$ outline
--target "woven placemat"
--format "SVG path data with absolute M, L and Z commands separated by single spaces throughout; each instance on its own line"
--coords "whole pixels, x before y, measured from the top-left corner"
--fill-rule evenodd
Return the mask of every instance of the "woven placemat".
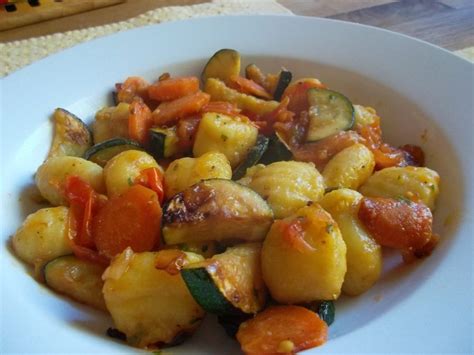
M 6 43 L 0 43 L 0 78 L 5 76 L 37 60 L 64 49 L 89 40 L 116 32 L 138 27 L 169 21 L 204 16 L 239 14 L 292 14 L 292 12 L 274 0 L 214 0 L 208 3 L 186 6 L 173 6 L 156 9 L 127 20 L 106 25 L 71 31 Z M 464 58 L 474 62 L 474 47 L 470 47 L 453 52 Z
M 292 14 L 292 12 L 278 3 L 274 0 L 213 0 L 213 2 L 187 6 L 175 6 L 165 7 L 149 11 L 136 17 L 123 21 L 106 25 L 71 31 L 6 43 L 0 43 L 0 77 L 5 76 L 35 61 L 64 49 L 89 40 L 116 32 L 138 27 L 169 21 L 187 19 L 195 17 L 222 15 L 249 14 Z

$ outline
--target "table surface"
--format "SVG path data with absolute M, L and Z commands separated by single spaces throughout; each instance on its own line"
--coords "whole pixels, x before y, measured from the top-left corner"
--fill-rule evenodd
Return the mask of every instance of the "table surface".
M 278 2 L 298 15 L 326 17 L 355 22 L 371 25 L 399 32 L 430 42 L 450 50 L 457 50 L 474 46 L 474 0 L 346 0 L 278 0 Z M 165 6 L 187 5 L 208 2 L 204 0 L 130 0 L 121 4 L 30 25 L 0 32 L 0 43 L 54 33 L 100 25 L 120 21 L 135 16 L 152 9 Z

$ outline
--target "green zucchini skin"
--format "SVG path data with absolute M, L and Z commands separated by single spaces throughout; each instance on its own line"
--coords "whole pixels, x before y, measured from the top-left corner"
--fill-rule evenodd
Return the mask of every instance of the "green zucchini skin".
M 335 319 L 335 315 L 336 311 L 334 301 L 330 301 L 324 300 L 326 301 L 317 302 L 313 302 L 308 305 L 307 304 L 307 308 L 318 314 L 321 319 L 326 322 L 328 326 L 332 324 L 333 323 Z
M 113 138 L 96 144 L 87 150 L 84 154 L 84 158 L 91 161 L 103 166 L 112 158 L 116 155 L 124 151 L 133 149 L 137 150 L 143 150 L 144 148 L 137 142 L 129 139 L 123 138 Z
M 266 302 L 267 292 L 261 272 L 260 261 L 261 243 L 247 243 L 228 248 L 224 253 L 215 255 L 210 259 L 185 266 L 181 271 L 183 279 L 194 298 L 207 312 L 219 315 L 230 315 L 255 314 L 263 308 Z
M 292 74 L 291 72 L 286 70 L 287 69 L 282 69 L 279 75 L 279 79 L 274 93 L 273 96 L 274 100 L 279 101 L 280 101 L 283 94 L 285 90 L 288 86 L 290 83 L 292 79 Z
M 342 94 L 338 92 L 326 89 L 312 88 L 307 91 L 308 99 L 310 106 L 308 111 L 309 115 L 309 122 L 306 141 L 310 142 L 317 141 L 344 130 L 348 130 L 353 127 L 355 119 L 354 108 L 350 100 Z
M 218 323 L 222 326 L 227 335 L 232 338 L 235 338 L 241 323 L 242 323 L 252 318 L 252 315 L 244 314 L 240 315 L 226 315 L 218 316 L 217 319 Z
M 178 150 L 178 139 L 175 128 L 152 128 L 150 131 L 150 139 L 149 152 L 157 159 L 169 158 L 176 154 Z
M 279 161 L 285 161 L 292 160 L 293 156 L 287 147 L 280 139 L 275 133 L 269 138 L 268 147 L 263 155 L 259 161 L 259 163 L 267 165 Z
M 232 315 L 241 314 L 242 312 L 233 306 L 221 293 L 206 269 L 204 268 L 193 268 L 181 270 L 181 275 L 190 292 L 198 304 L 205 310 L 210 313 L 221 315 Z
M 209 78 L 216 78 L 221 80 L 227 82 L 232 75 L 239 75 L 241 66 L 241 57 L 239 52 L 233 49 L 220 49 L 210 58 L 205 66 L 201 75 L 202 81 L 205 82 Z
M 244 176 L 248 168 L 257 164 L 267 150 L 269 143 L 269 138 L 268 138 L 260 134 L 257 138 L 256 144 L 252 147 L 244 161 L 235 169 L 232 176 L 232 180 L 238 180 Z

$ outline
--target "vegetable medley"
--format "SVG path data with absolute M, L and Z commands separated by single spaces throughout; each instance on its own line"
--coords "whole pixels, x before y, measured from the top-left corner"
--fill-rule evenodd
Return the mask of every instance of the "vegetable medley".
M 360 296 L 376 283 L 382 271 L 382 248 L 398 249 L 406 263 L 430 255 L 439 240 L 432 230 L 432 214 L 439 191 L 439 174 L 425 166 L 422 148 L 412 145 L 394 147 L 383 141 L 379 117 L 373 108 L 353 104 L 344 94 L 332 90 L 316 78 L 293 80 L 291 72 L 283 68 L 277 74 L 264 74 L 256 64 L 247 65 L 242 77 L 240 53 L 224 48 L 212 56 L 199 77 L 175 77 L 166 72 L 151 84 L 139 77 L 130 77 L 116 86 L 114 106 L 99 109 L 90 130 L 78 117 L 60 107 L 53 113 L 55 132 L 49 156 L 36 172 L 36 184 L 43 198 L 52 206 L 29 215 L 13 237 L 13 249 L 22 260 L 36 268 L 38 278 L 53 290 L 110 314 L 114 324 L 106 333 L 125 340 L 131 345 L 150 349 L 178 344 L 194 332 L 208 312 L 216 315 L 227 333 L 238 340 L 244 354 L 293 353 L 325 343 L 335 315 L 335 302 L 341 294 Z

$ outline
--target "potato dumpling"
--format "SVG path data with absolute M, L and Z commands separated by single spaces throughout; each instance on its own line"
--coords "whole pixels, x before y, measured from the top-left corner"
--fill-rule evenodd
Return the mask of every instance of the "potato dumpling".
M 167 197 L 170 197 L 190 186 L 202 180 L 214 178 L 230 179 L 232 176 L 232 170 L 229 162 L 224 154 L 217 152 L 209 152 L 202 155 L 198 158 L 190 158 L 188 157 L 175 160 L 171 163 L 165 172 L 164 178 L 165 180 L 165 192 Z
M 255 144 L 257 139 L 258 131 L 257 127 L 250 122 L 239 118 L 235 118 L 219 113 L 207 113 L 203 115 L 198 128 L 193 149 L 194 156 L 198 157 L 208 152 L 215 151 L 222 153 L 226 156 L 232 167 L 236 167 L 247 155 L 249 151 Z
M 46 160 L 38 169 L 35 178 L 37 187 L 44 198 L 54 205 L 68 205 L 64 190 L 66 180 L 68 176 L 78 176 L 83 180 L 91 185 L 96 192 L 105 193 L 105 187 L 102 167 L 95 163 L 78 157 L 64 156 L 58 157 L 52 157 Z
M 204 316 L 204 312 L 194 299 L 188 290 L 178 270 L 175 271 L 155 268 L 159 260 L 161 264 L 165 259 L 169 259 L 169 264 L 186 264 L 203 260 L 199 255 L 171 250 L 164 250 L 156 252 L 133 253 L 132 249 L 128 248 L 116 257 L 103 275 L 104 283 L 103 292 L 107 308 L 111 314 L 117 329 L 126 334 L 128 342 L 133 346 L 144 347 L 158 342 L 165 343 L 171 343 L 176 337 L 185 333 L 192 333 L 197 327 Z M 169 256 L 175 252 L 179 253 L 178 257 L 182 257 L 179 262 Z
M 435 202 L 439 192 L 439 186 L 440 178 L 437 172 L 425 167 L 392 167 L 383 169 L 375 173 L 360 187 L 359 191 L 364 195 L 368 197 L 377 197 L 398 198 L 403 197 L 418 202 L 422 202 L 432 210 L 435 208 Z
M 291 215 L 300 208 L 304 206 L 310 201 L 317 201 L 323 196 L 325 189 L 324 181 L 321 175 L 312 163 L 299 162 L 293 161 L 283 161 L 270 164 L 266 166 L 260 165 L 255 166 L 247 170 L 247 175 L 238 182 L 248 186 L 259 194 L 269 204 L 273 211 L 275 218 L 283 218 Z
M 379 120 L 379 117 L 376 112 L 372 107 L 357 105 L 353 105 L 354 109 L 355 126 L 359 126 L 360 127 L 370 125 L 374 123 L 378 120 Z
M 117 155 L 108 161 L 104 169 L 104 176 L 108 197 L 114 197 L 119 196 L 134 184 L 135 180 L 140 174 L 144 170 L 148 168 L 156 168 L 161 169 L 153 157 L 145 152 L 137 150 L 127 150 Z
M 130 112 L 129 104 L 125 103 L 120 103 L 116 106 L 112 107 L 106 107 L 100 110 L 96 113 L 95 120 L 92 125 L 93 136 L 95 144 L 105 141 L 112 138 L 121 137 L 127 138 L 129 136 L 128 131 L 128 120 Z
M 342 291 L 346 294 L 356 296 L 366 291 L 379 279 L 382 268 L 382 251 L 380 246 L 367 232 L 358 217 L 358 209 L 363 196 L 356 191 L 348 189 L 338 189 L 327 194 L 319 201 L 320 205 L 334 218 L 338 225 L 347 248 L 347 270 L 342 288 Z
M 367 180 L 374 170 L 375 164 L 374 156 L 370 150 L 363 144 L 358 143 L 339 151 L 327 164 L 323 171 L 324 182 L 328 188 L 339 188 L 344 187 L 355 190 Z
M 340 293 L 346 271 L 346 246 L 342 238 L 339 228 L 331 216 L 317 204 L 302 208 L 290 217 L 274 222 L 263 244 L 262 253 L 262 268 L 264 280 L 273 298 L 278 302 L 287 304 L 309 302 L 316 300 L 332 300 L 337 299 Z
M 26 218 L 22 225 L 16 232 L 12 239 L 13 248 L 17 256 L 24 261 L 32 265 L 39 266 L 57 257 L 73 253 L 68 239 L 67 232 L 68 208 L 63 206 L 58 207 L 46 208 L 37 211 Z

